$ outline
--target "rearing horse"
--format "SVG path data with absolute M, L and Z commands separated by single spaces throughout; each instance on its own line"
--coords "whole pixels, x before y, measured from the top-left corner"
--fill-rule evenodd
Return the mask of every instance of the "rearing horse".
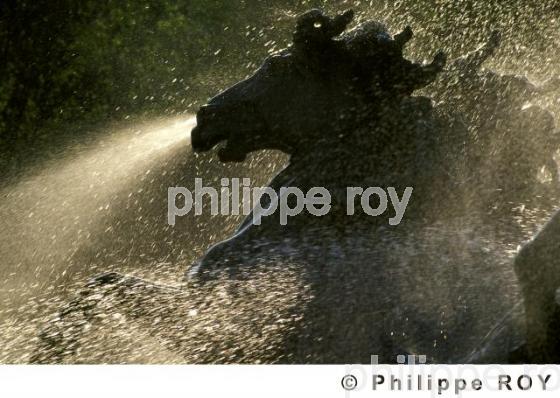
M 269 183 L 274 190 L 290 185 L 305 190 L 315 186 L 326 187 L 336 199 L 350 186 L 415 187 L 411 207 L 401 225 L 391 228 L 383 217 L 347 217 L 344 206 L 335 205 L 326 217 L 298 216 L 282 227 L 275 217 L 266 217 L 260 226 L 246 220 L 235 236 L 211 249 L 190 271 L 188 280 L 180 286 L 163 286 L 120 274 L 105 274 L 95 279 L 43 329 L 34 362 L 68 361 L 76 354 L 91 323 L 106 312 L 123 314 L 187 362 L 365 363 L 373 353 L 390 362 L 396 354 L 418 353 L 440 362 L 470 362 L 532 360 L 555 361 L 559 353 L 554 334 L 558 317 L 554 293 L 560 285 L 558 234 L 558 216 L 517 256 L 515 272 L 512 264 L 517 246 L 531 235 L 531 229 L 522 229 L 510 218 L 491 220 L 470 213 L 461 200 L 480 183 L 469 178 L 467 148 L 471 143 L 467 129 L 454 124 L 452 115 L 434 106 L 428 98 L 411 96 L 414 91 L 430 84 L 445 65 L 445 57 L 439 52 L 431 64 L 420 65 L 403 58 L 402 50 L 413 34 L 409 27 L 393 38 L 379 22 L 368 22 L 345 33 L 353 15 L 350 11 L 332 18 L 315 9 L 298 18 L 293 47 L 269 58 L 253 76 L 218 95 L 199 111 L 191 142 L 195 152 L 206 151 L 223 142 L 218 154 L 221 161 L 242 161 L 249 152 L 274 148 L 291 154 L 290 165 Z

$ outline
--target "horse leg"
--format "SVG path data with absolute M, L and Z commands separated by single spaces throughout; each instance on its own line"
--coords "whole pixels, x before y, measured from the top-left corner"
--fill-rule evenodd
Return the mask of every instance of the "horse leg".
M 560 212 L 557 212 L 553 217 L 535 237 L 521 249 L 515 260 L 515 270 L 522 288 L 522 292 L 524 300 L 526 318 L 527 338 L 526 353 L 529 361 L 537 363 L 560 363 L 560 306 L 558 294 L 560 286 Z

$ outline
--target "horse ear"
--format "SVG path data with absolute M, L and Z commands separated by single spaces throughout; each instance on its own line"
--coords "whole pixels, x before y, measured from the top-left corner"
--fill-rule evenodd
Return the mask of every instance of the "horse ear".
M 331 38 L 339 35 L 343 33 L 352 21 L 354 17 L 354 12 L 351 8 L 333 18 L 331 22 L 331 28 L 329 33 Z
M 410 41 L 413 36 L 413 32 L 411 27 L 410 26 L 406 26 L 404 30 L 400 33 L 396 35 L 395 34 L 394 40 L 398 47 L 402 50 L 408 41 Z

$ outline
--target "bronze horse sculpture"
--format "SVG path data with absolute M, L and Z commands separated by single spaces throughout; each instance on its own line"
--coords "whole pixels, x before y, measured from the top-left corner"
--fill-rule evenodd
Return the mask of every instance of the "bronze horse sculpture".
M 347 216 L 342 205 L 334 204 L 331 213 L 320 218 L 301 214 L 282 227 L 275 216 L 265 217 L 259 226 L 249 216 L 232 238 L 213 247 L 198 263 L 189 268 L 184 283 L 178 286 L 160 285 L 129 276 L 112 273 L 94 278 L 41 332 L 33 362 L 66 362 L 78 353 L 87 330 L 102 312 L 121 313 L 189 363 L 365 363 L 375 354 L 392 363 L 396 354 L 423 353 L 433 362 L 553 362 L 559 360 L 556 290 L 560 285 L 560 248 L 555 237 L 560 235 L 560 216 L 556 216 L 516 255 L 518 245 L 532 236 L 535 223 L 526 228 L 515 221 L 525 213 L 509 209 L 490 220 L 484 210 L 471 207 L 472 199 L 484 192 L 471 165 L 476 142 L 469 129 L 447 107 L 434 106 L 430 98 L 411 95 L 417 90 L 428 87 L 445 67 L 445 56 L 438 52 L 431 64 L 419 65 L 403 57 L 403 48 L 413 35 L 409 27 L 393 38 L 379 22 L 367 22 L 348 31 L 353 15 L 350 11 L 331 18 L 315 9 L 298 18 L 293 47 L 267 59 L 253 76 L 218 95 L 198 111 L 197 126 L 191 134 L 194 152 L 207 151 L 222 143 L 218 155 L 221 161 L 243 161 L 249 152 L 272 148 L 291 154 L 290 164 L 269 183 L 275 191 L 290 185 L 304 190 L 317 186 L 327 187 L 334 197 L 342 196 L 347 186 L 415 187 L 407 217 L 396 227 L 389 226 L 385 217 Z

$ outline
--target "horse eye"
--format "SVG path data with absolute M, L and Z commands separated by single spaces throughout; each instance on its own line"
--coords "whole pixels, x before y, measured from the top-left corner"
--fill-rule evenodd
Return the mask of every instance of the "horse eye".
M 322 27 L 322 23 L 318 21 L 314 23 L 314 27 L 317 28 L 317 29 Z

